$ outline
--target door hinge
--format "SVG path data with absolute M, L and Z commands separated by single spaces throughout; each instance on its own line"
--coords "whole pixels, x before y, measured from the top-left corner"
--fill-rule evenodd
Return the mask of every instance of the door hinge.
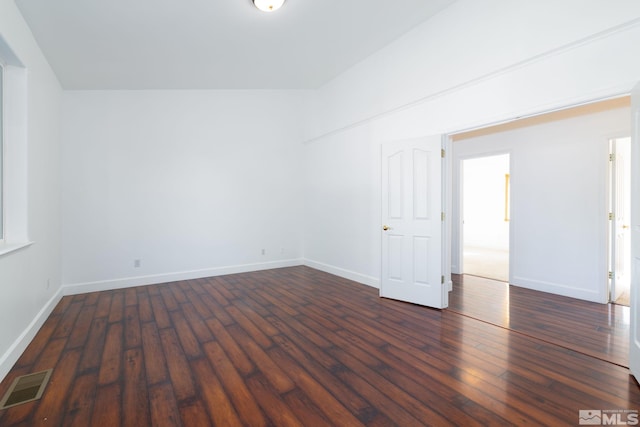
M 444 284 L 445 282 L 445 278 L 442 274 L 441 279 L 441 284 Z
M 441 149 L 441 157 L 444 158 L 445 158 L 446 151 L 444 150 L 446 149 Z
M 614 220 L 615 216 L 614 217 L 614 213 L 609 213 L 608 218 L 610 220 Z
M 445 221 L 445 213 L 443 212 L 441 212 L 441 221 Z
M 609 161 L 615 161 L 615 153 L 611 153 L 609 156 Z
M 614 277 L 614 273 L 610 271 L 608 273 L 608 277 L 609 279 L 613 279 Z

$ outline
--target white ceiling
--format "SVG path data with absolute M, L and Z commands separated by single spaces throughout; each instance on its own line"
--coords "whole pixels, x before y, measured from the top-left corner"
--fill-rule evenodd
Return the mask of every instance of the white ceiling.
M 15 0 L 18 6 L 59 79 L 64 89 L 315 89 L 448 6 L 456 0 L 287 0 L 282 9 L 274 13 L 263 13 L 254 8 L 250 0 Z

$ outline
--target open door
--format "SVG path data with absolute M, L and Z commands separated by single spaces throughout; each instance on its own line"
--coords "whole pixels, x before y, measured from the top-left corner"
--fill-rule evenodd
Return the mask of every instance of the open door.
M 436 308 L 445 308 L 448 304 L 448 295 L 442 274 L 442 179 L 441 136 L 432 136 L 422 138 L 385 144 L 382 149 L 382 267 L 382 275 L 380 296 L 404 301 Z
M 632 261 L 631 272 L 631 295 L 630 308 L 631 316 L 630 339 L 630 351 L 629 358 L 631 374 L 640 381 L 640 299 L 640 176 L 640 83 L 633 89 L 631 97 L 632 98 L 631 151 L 631 256 Z

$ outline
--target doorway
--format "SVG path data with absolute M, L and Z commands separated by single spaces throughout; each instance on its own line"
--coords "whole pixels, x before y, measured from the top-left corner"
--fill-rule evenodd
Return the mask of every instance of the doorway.
M 630 306 L 630 289 L 631 279 L 630 275 L 631 259 L 630 212 L 631 194 L 631 176 L 630 172 L 631 164 L 631 137 L 610 139 L 609 143 L 610 155 L 610 162 L 609 175 L 611 184 L 609 202 L 610 241 L 609 248 L 609 296 L 610 302 L 626 306 Z
M 505 282 L 509 282 L 509 254 L 510 188 L 510 154 L 500 154 L 461 160 L 462 199 L 461 203 L 462 221 L 463 265 L 464 273 Z

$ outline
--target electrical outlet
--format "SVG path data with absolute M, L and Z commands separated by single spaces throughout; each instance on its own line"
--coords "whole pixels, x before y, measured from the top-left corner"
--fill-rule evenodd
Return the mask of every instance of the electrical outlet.
M 261 255 L 265 255 L 266 254 L 266 250 L 263 248 L 261 251 Z
M 280 253 L 283 254 L 285 253 L 285 250 L 282 246 L 281 251 Z
M 134 262 L 134 268 L 139 268 L 141 265 L 141 260 L 139 259 L 135 259 Z

